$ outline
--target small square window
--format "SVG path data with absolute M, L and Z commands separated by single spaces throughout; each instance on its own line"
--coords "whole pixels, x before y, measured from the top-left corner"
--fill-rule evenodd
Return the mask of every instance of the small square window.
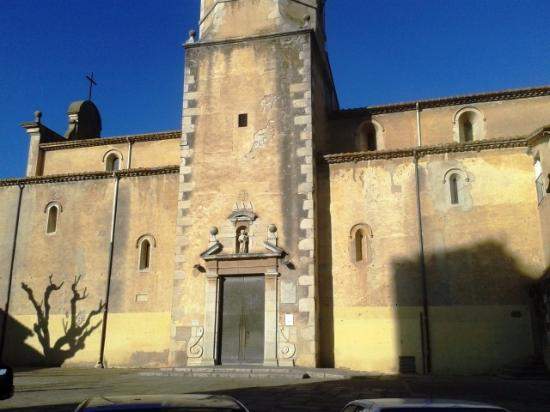
M 248 114 L 244 113 L 246 114 L 239 114 L 238 119 L 238 127 L 247 127 L 248 123 Z

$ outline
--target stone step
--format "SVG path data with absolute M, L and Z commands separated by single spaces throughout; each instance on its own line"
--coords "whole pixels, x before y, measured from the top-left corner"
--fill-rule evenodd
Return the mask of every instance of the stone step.
M 499 374 L 500 377 L 508 379 L 516 379 L 539 380 L 550 380 L 550 373 L 545 364 L 543 359 L 535 357 L 531 357 L 520 363 L 508 365 L 502 368 Z
M 256 378 L 267 379 L 275 377 L 285 377 L 295 379 L 345 379 L 350 377 L 348 372 L 332 369 L 285 368 L 287 367 L 277 368 L 273 367 L 221 367 L 187 367 L 161 368 L 157 370 L 150 370 L 138 373 L 143 376 L 166 376 L 207 377 L 236 378 Z

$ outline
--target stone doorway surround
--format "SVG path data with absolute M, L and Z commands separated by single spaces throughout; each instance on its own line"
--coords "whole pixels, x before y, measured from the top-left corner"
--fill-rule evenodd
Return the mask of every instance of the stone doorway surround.
M 283 250 L 272 246 L 267 253 L 222 254 L 218 255 L 206 253 L 202 256 L 206 263 L 206 280 L 203 349 L 202 357 L 192 364 L 210 366 L 218 364 L 220 360 L 220 335 L 219 320 L 221 315 L 220 310 L 221 277 L 255 275 L 265 275 L 264 352 L 263 366 L 282 366 L 285 362 L 279 362 L 277 354 L 278 346 L 278 294 L 280 273 L 278 269 L 281 261 L 285 254 Z

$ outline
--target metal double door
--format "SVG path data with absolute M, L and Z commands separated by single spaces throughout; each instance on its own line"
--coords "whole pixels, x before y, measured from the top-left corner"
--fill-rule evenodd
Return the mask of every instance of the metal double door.
M 221 345 L 220 343 L 221 354 L 220 358 L 222 364 L 246 364 L 263 363 L 264 356 L 265 286 L 264 276 L 232 276 L 222 278 L 221 322 L 220 327 Z

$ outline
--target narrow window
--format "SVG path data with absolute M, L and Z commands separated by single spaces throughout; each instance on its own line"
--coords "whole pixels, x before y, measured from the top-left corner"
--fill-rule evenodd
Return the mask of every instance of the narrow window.
M 455 205 L 459 204 L 459 200 L 458 185 L 459 178 L 457 174 L 452 174 L 449 179 L 450 195 L 451 204 Z
M 355 236 L 355 258 L 356 262 L 358 262 L 363 261 L 364 257 L 363 245 L 364 243 L 364 236 L 363 231 L 360 229 L 356 231 Z
M 358 134 L 359 139 L 358 144 L 358 149 L 362 151 L 374 151 L 378 150 L 378 132 L 373 122 L 367 121 L 362 124 L 359 129 Z
M 238 119 L 238 127 L 241 128 L 247 127 L 248 123 L 248 114 L 239 114 Z
M 47 232 L 48 234 L 52 234 L 56 232 L 57 227 L 58 211 L 58 207 L 56 206 L 51 206 L 48 211 L 47 228 Z
M 480 113 L 473 111 L 465 111 L 459 115 L 458 120 L 458 141 L 462 143 L 466 143 L 473 142 L 483 137 L 479 135 L 482 131 L 482 125 L 483 121 L 482 116 Z
M 110 154 L 107 158 L 106 165 L 106 170 L 107 172 L 111 172 L 120 170 L 120 160 L 118 156 L 114 154 Z
M 368 136 L 367 145 L 367 150 L 370 151 L 375 151 L 377 150 L 377 146 L 376 135 L 374 134 L 372 134 Z
M 148 270 L 150 267 L 150 255 L 151 249 L 149 240 L 146 239 L 141 242 L 140 249 L 139 270 L 143 271 L 144 270 Z
M 473 126 L 472 122 L 468 119 L 465 119 L 462 126 L 463 126 L 463 130 L 464 142 L 472 142 L 474 139 Z

